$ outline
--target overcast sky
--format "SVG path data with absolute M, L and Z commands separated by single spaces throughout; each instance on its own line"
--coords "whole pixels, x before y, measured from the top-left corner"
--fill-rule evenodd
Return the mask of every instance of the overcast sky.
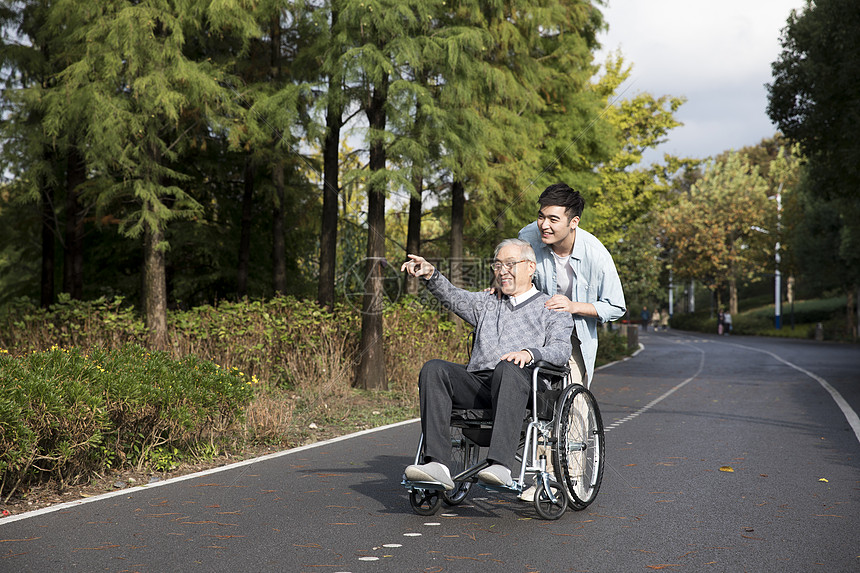
M 660 161 L 664 153 L 699 158 L 716 155 L 724 151 L 755 144 L 777 132 L 766 113 L 767 93 L 764 84 L 771 82 L 771 63 L 777 59 L 781 50 L 779 36 L 792 9 L 802 10 L 805 0 L 608 0 L 608 6 L 602 9 L 610 30 L 599 37 L 604 49 L 597 55 L 597 62 L 603 62 L 607 52 L 620 49 L 627 63 L 633 65 L 632 77 L 619 89 L 630 88 L 625 97 L 642 92 L 660 95 L 684 96 L 688 100 L 675 115 L 684 125 L 670 132 L 666 143 L 645 155 L 645 162 Z

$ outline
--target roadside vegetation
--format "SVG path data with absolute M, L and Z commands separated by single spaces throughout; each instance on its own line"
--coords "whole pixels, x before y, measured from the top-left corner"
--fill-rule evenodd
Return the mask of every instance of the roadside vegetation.
M 282 296 L 269 301 L 245 301 L 169 313 L 170 351 L 148 351 L 142 344 L 145 334 L 141 317 L 119 299 L 82 302 L 66 300 L 45 310 L 26 304 L 0 317 L 0 469 L 2 473 L 2 503 L 25 498 L 33 486 L 46 486 L 58 491 L 124 470 L 163 475 L 190 463 L 218 463 L 219 457 L 250 455 L 265 447 L 281 449 L 417 417 L 417 375 L 424 362 L 433 357 L 466 363 L 469 330 L 446 320 L 446 316 L 422 306 L 415 298 L 389 306 L 384 313 L 389 390 L 372 392 L 351 387 L 360 330 L 359 312 L 342 306 L 330 313 L 309 302 Z M 608 331 L 601 338 L 601 362 L 617 359 L 627 353 L 623 340 Z
M 793 305 L 783 305 L 782 312 L 781 328 L 776 330 L 774 322 L 774 303 L 766 304 L 761 297 L 747 300 L 747 307 L 741 309 L 733 319 L 732 334 L 804 339 L 813 339 L 841 341 L 853 341 L 849 321 L 845 314 L 846 296 L 831 296 L 826 298 L 796 301 Z M 717 319 L 712 310 L 705 310 L 692 313 L 680 313 L 675 315 L 670 322 L 672 328 L 683 330 L 712 333 L 717 333 Z

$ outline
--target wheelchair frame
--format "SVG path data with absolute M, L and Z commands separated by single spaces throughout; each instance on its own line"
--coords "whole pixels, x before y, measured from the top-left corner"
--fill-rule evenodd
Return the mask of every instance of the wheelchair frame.
M 534 508 L 543 519 L 559 519 L 567 509 L 583 510 L 594 501 L 602 482 L 605 448 L 603 423 L 596 400 L 588 389 L 570 381 L 569 370 L 539 360 L 533 368 L 531 398 L 517 455 L 521 467 L 511 486 L 496 486 L 478 482 L 476 475 L 490 464 L 481 455 L 480 449 L 488 447 L 488 439 L 492 431 L 492 417 L 487 418 L 484 410 L 462 410 L 452 414 L 452 448 L 455 467 L 451 467 L 455 488 L 446 492 L 440 483 L 412 481 L 403 476 L 401 484 L 409 490 L 410 505 L 419 515 L 434 515 L 443 503 L 452 507 L 465 501 L 474 482 L 491 491 L 522 493 L 526 488 L 526 476 L 534 476 L 535 491 Z M 415 464 L 421 463 L 425 438 L 422 432 L 415 458 Z M 552 377 L 551 389 L 539 391 L 539 385 L 544 384 L 541 374 Z M 548 471 L 546 450 L 551 451 L 554 476 Z

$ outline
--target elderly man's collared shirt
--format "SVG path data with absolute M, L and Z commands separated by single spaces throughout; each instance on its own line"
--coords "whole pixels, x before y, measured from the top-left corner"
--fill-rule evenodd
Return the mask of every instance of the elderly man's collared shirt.
M 525 302 L 535 295 L 539 292 L 536 287 L 532 286 L 530 290 L 529 290 L 524 293 L 517 296 L 509 296 L 508 298 L 513 306 L 515 307 Z

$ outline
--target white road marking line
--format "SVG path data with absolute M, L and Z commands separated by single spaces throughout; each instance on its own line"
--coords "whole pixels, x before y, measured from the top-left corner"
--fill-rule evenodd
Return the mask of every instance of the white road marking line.
M 638 410 L 604 428 L 604 432 L 606 433 L 626 422 L 631 420 L 652 408 L 660 402 L 699 376 L 704 366 L 705 352 L 701 349 L 694 346 L 692 348 L 701 353 L 700 362 L 699 366 L 695 374 L 672 388 L 657 398 L 653 400 Z M 688 343 L 681 343 L 686 345 Z
M 784 359 L 772 352 L 766 350 L 730 343 L 720 342 L 718 343 L 767 354 L 780 362 L 808 376 L 819 383 L 831 396 L 844 415 L 859 442 L 860 442 L 860 418 L 848 403 L 834 387 L 823 378 L 807 370 Z
M 118 496 L 125 495 L 129 496 L 142 491 L 208 475 L 218 473 L 300 452 L 360 436 L 420 421 L 418 418 L 365 430 L 319 442 L 282 451 L 238 462 L 164 480 L 149 484 L 117 490 L 96 496 L 70 501 L 23 513 L 0 518 L 0 526 L 28 518 Z

